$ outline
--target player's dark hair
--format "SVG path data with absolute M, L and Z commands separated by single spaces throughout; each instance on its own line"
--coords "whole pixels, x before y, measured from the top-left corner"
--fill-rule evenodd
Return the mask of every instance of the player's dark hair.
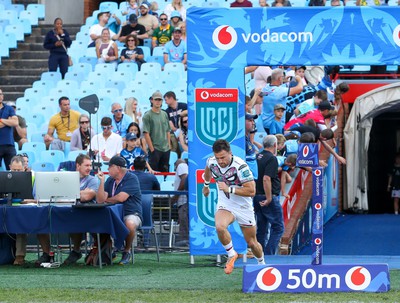
M 229 142 L 223 139 L 219 139 L 214 142 L 212 149 L 214 153 L 218 153 L 224 150 L 224 151 L 231 152 L 231 150 Z

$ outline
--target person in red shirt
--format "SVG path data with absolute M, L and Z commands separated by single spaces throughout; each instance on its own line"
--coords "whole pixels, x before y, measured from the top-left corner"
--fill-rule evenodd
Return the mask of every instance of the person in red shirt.
M 237 0 L 233 2 L 230 5 L 230 7 L 253 7 L 252 3 L 248 0 Z

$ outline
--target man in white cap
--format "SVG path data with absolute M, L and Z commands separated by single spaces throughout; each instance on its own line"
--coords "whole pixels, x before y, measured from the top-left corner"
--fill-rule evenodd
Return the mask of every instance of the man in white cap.
M 156 29 L 159 25 L 157 17 L 148 13 L 149 12 L 149 8 L 147 4 L 146 3 L 142 3 L 139 8 L 140 13 L 140 17 L 138 19 L 138 23 L 144 26 L 149 37 L 150 38 L 152 37 L 154 29 Z

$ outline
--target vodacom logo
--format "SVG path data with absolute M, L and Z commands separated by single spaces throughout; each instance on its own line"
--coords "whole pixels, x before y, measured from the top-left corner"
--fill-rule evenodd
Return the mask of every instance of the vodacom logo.
M 280 285 L 282 281 L 282 277 L 281 272 L 277 269 L 273 267 L 269 267 L 262 269 L 258 274 L 256 280 L 257 285 L 261 290 L 268 291 L 272 291 L 277 289 Z
M 346 274 L 345 279 L 346 284 L 350 289 L 355 290 L 363 290 L 368 287 L 371 282 L 371 275 L 369 271 L 365 267 L 361 266 L 355 266 L 348 270 Z
M 200 97 L 204 100 L 208 99 L 209 97 L 209 92 L 205 90 L 200 93 Z
M 400 46 L 400 25 L 396 26 L 393 32 L 393 39 L 396 44 L 396 45 Z
M 232 48 L 236 45 L 238 37 L 236 32 L 235 29 L 230 26 L 226 25 L 221 25 L 214 30 L 212 37 L 214 43 L 219 49 L 224 50 L 228 50 Z

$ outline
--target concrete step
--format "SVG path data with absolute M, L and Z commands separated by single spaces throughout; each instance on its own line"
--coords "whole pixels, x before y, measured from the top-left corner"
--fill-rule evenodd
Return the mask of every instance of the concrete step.
M 6 59 L 2 61 L 13 60 L 34 59 L 48 59 L 49 55 L 49 51 L 45 50 L 39 51 L 21 51 L 18 49 L 16 50 L 12 50 L 10 53 L 10 58 L 13 58 L 11 59 Z
M 23 60 L 13 59 L 9 59 L 9 60 L 2 62 L 2 67 L 4 64 L 4 68 L 11 68 L 9 69 L 15 68 L 19 68 L 23 66 L 28 69 L 31 68 L 43 68 L 48 66 L 48 60 L 46 59 L 27 59 Z
M 8 75 L 13 76 L 21 76 L 19 77 L 28 76 L 32 76 L 36 75 L 39 77 L 44 72 L 48 71 L 48 67 L 46 64 L 46 67 L 29 69 L 26 69 L 22 67 L 13 69 L 8 69 L 0 68 L 0 77 L 3 77 Z
M 21 76 L 15 76 L 17 75 L 12 76 L 8 75 L 9 76 L 4 76 L 0 77 L 0 87 L 4 87 L 6 85 L 13 85 L 11 86 L 18 85 L 26 85 L 31 86 L 34 81 L 38 80 L 38 76 L 36 75 L 29 76 L 25 75 Z
M 13 93 L 24 92 L 26 88 L 32 87 L 32 84 L 28 85 L 6 85 L 2 86 L 3 93 L 4 92 Z
M 25 51 L 42 51 L 44 50 L 43 45 L 43 41 L 42 39 L 41 43 L 19 43 L 18 46 L 18 50 Z

